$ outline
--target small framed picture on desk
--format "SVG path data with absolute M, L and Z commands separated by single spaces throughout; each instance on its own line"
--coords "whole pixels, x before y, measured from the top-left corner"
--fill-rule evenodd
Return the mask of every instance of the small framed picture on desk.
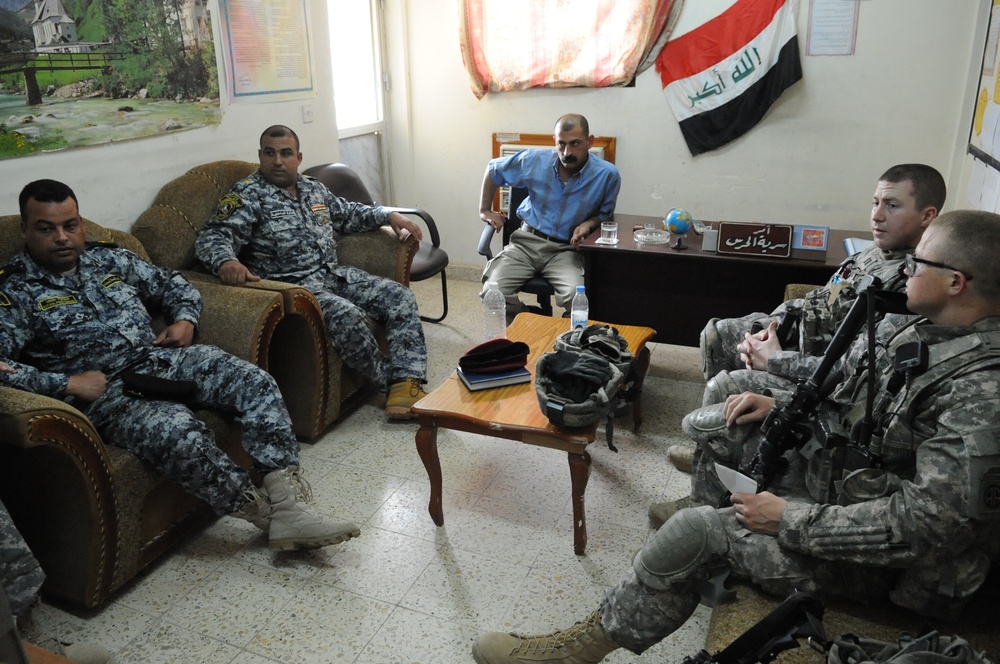
M 795 225 L 793 230 L 792 247 L 792 257 L 807 260 L 825 260 L 829 237 L 829 228 L 824 226 Z

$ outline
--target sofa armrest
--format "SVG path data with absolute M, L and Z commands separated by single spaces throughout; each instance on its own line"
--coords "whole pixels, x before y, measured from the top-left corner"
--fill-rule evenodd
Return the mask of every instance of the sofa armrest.
M 197 339 L 198 343 L 211 344 L 267 370 L 269 363 L 269 351 L 275 328 L 284 315 L 284 303 L 282 293 L 263 288 L 241 288 L 223 285 L 215 279 L 190 279 L 202 295 L 203 305 Z
M 790 283 L 786 285 L 784 293 L 784 301 L 787 301 L 801 298 L 814 289 L 823 287 L 819 285 L 794 283 Z
M 114 580 L 120 533 L 119 519 L 114 490 L 115 470 L 109 451 L 87 418 L 78 410 L 59 400 L 0 386 L 0 496 L 48 576 L 42 591 L 81 606 L 97 606 L 109 592 Z
M 337 239 L 337 252 L 340 263 L 360 268 L 371 274 L 392 279 L 407 285 L 410 265 L 418 243 L 414 237 L 409 236 L 403 240 L 399 239 L 391 228 L 387 226 L 371 232 L 346 235 Z

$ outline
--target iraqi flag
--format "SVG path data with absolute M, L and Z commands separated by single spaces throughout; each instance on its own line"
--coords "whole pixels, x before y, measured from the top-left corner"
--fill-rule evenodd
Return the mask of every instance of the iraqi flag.
M 758 123 L 782 93 L 802 77 L 796 30 L 796 13 L 798 0 L 739 0 L 720 15 L 665 45 L 655 62 L 670 106 L 679 124 L 690 151 L 694 155 L 716 149 L 743 135 Z

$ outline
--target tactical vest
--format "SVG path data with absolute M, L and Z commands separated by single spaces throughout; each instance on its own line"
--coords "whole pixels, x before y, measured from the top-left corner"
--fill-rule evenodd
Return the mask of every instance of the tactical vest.
M 788 308 L 798 308 L 799 322 L 799 347 L 803 353 L 810 355 L 821 355 L 856 299 L 862 279 L 870 275 L 878 278 L 882 289 L 899 292 L 905 288 L 906 278 L 901 274 L 902 254 L 893 253 L 887 259 L 883 251 L 874 245 L 864 251 L 845 260 L 826 287 L 817 291 Z
M 908 374 L 905 386 L 892 400 L 886 412 L 890 422 L 883 436 L 872 440 L 866 452 L 884 459 L 885 469 L 853 468 L 852 450 L 842 444 L 828 445 L 826 439 L 837 439 L 841 444 L 847 439 L 850 420 L 843 421 L 831 406 L 817 418 L 817 437 L 801 450 L 808 463 L 805 482 L 810 494 L 816 502 L 843 505 L 861 502 L 892 494 L 898 489 L 901 481 L 913 479 L 917 447 L 934 432 L 916 430 L 917 419 L 928 398 L 944 381 L 988 368 L 1000 368 L 1000 330 L 971 334 L 931 345 L 928 350 L 928 367 L 921 372 Z M 995 427 L 968 433 L 964 441 L 970 460 L 970 498 L 967 517 L 978 519 L 1000 519 L 1000 423 Z M 879 392 L 884 393 L 884 383 Z

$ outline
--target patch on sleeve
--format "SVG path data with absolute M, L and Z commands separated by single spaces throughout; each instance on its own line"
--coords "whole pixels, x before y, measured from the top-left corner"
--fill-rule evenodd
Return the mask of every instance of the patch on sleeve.
M 7 307 L 12 306 L 12 303 L 8 296 L 4 292 L 0 291 L 0 307 Z
M 242 199 L 238 194 L 234 193 L 227 194 L 219 201 L 215 215 L 218 220 L 223 221 L 227 219 L 238 210 L 244 206 Z

